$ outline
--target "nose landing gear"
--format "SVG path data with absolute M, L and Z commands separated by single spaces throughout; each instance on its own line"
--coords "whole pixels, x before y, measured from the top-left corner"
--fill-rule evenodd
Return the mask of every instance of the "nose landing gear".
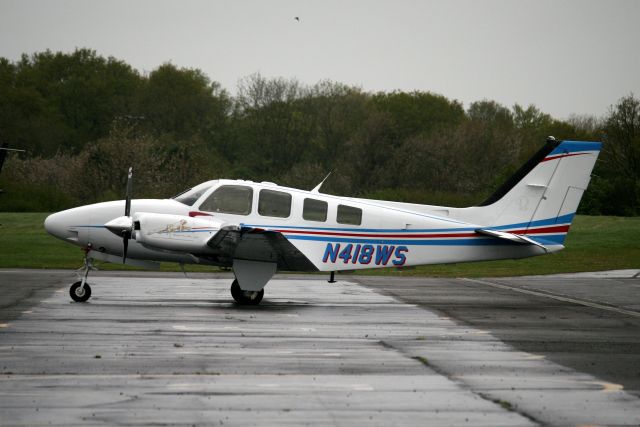
M 70 295 L 73 301 L 78 302 L 86 302 L 91 296 L 91 288 L 87 281 L 88 275 L 90 270 L 97 270 L 93 265 L 93 259 L 88 257 L 88 253 L 90 249 L 89 247 L 85 252 L 84 262 L 84 266 L 77 272 L 81 280 L 76 282 L 71 285 L 70 290 Z
M 72 299 L 76 302 L 86 302 L 90 298 L 91 294 L 91 287 L 86 283 L 83 284 L 81 280 L 73 284 L 70 288 L 70 295 Z

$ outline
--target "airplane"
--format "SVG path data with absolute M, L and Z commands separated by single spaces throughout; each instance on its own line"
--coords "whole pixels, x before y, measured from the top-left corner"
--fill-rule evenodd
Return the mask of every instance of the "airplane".
M 310 191 L 285 187 L 269 182 L 221 179 L 204 182 L 169 199 L 132 199 L 132 168 L 129 169 L 125 199 L 82 206 L 52 214 L 46 218 L 44 225 L 49 234 L 85 249 L 84 265 L 80 279 L 70 287 L 70 297 L 77 302 L 87 301 L 92 294 L 87 279 L 94 260 L 157 268 L 160 262 L 176 262 L 180 264 L 198 264 L 232 268 L 235 278 L 231 285 L 231 296 L 239 305 L 258 305 L 263 298 L 265 285 L 277 271 L 309 271 L 330 273 L 330 283 L 338 271 L 503 259 L 516 259 L 553 253 L 561 250 L 601 148 L 600 142 L 559 141 L 549 136 L 545 145 L 509 179 L 480 205 L 460 208 L 335 196 L 319 191 L 327 178 Z
M 9 151 L 10 152 L 25 152 L 25 150 L 19 149 L 13 149 L 8 147 L 10 146 L 6 143 L 3 143 L 0 147 L 0 171 L 1 173 L 6 158 Z M 4 191 L 0 189 L 0 194 Z

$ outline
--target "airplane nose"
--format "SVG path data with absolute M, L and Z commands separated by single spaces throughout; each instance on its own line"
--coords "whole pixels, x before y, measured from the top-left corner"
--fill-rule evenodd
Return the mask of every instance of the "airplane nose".
M 65 240 L 71 239 L 76 241 L 78 236 L 77 230 L 73 229 L 66 211 L 61 212 L 55 213 L 50 215 L 45 219 L 44 226 L 47 232 L 55 237 Z

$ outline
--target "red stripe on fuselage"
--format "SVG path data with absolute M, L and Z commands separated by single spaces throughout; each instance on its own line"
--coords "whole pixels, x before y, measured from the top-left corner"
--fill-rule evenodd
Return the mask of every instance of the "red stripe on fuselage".
M 320 235 L 339 237 L 361 237 L 384 238 L 451 238 L 474 237 L 487 237 L 474 232 L 454 233 L 444 233 L 414 234 L 409 232 L 400 234 L 383 234 L 361 233 L 328 232 L 322 231 L 293 230 L 279 229 L 274 231 L 280 232 L 286 234 L 297 234 Z M 570 225 L 562 225 L 541 228 L 510 230 L 503 231 L 516 234 L 530 234 L 557 233 L 568 232 Z
M 204 216 L 214 216 L 208 213 L 196 211 L 191 211 L 187 214 L 191 217 Z
M 346 237 L 377 237 L 400 238 L 429 238 L 436 237 L 440 238 L 445 237 L 469 237 L 476 236 L 476 233 L 460 233 L 456 234 L 452 233 L 438 234 L 435 233 L 431 234 L 412 234 L 408 233 L 396 234 L 381 234 L 359 233 L 326 232 L 318 231 L 294 230 L 275 230 L 279 232 L 289 234 L 299 234 L 322 235 Z
M 549 157 L 544 158 L 541 162 L 543 162 L 558 159 L 565 157 L 576 156 L 585 154 L 589 154 L 587 153 L 567 153 L 565 154 L 557 155 Z
M 567 233 L 571 225 L 562 225 L 560 226 L 555 226 L 547 227 L 532 229 L 526 230 L 528 229 L 522 229 L 509 231 L 510 233 L 515 234 L 531 234 L 554 233 Z

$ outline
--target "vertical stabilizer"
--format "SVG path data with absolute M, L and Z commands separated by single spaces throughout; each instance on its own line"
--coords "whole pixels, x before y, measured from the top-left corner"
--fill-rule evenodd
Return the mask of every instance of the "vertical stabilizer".
M 542 149 L 493 195 L 478 208 L 478 213 L 490 227 L 515 227 L 538 234 L 543 238 L 546 230 L 555 236 L 553 243 L 561 244 L 574 216 L 581 198 L 589 183 L 591 174 L 601 148 L 601 142 L 564 141 L 560 142 L 550 141 Z

